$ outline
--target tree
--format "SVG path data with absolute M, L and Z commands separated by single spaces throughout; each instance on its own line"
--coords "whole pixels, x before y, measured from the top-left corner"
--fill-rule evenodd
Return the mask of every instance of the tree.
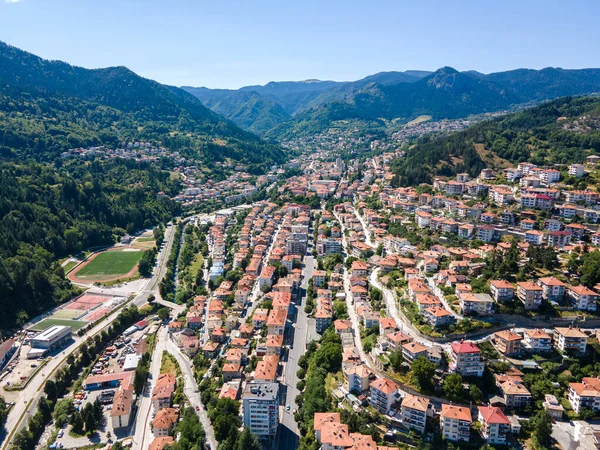
M 97 423 L 96 419 L 94 415 L 93 408 L 91 408 L 86 411 L 85 416 L 84 423 L 85 421 L 85 429 L 88 434 L 94 433 L 97 429 Z
M 84 427 L 84 421 L 80 412 L 76 411 L 73 415 L 72 420 L 73 431 L 77 434 L 82 434 Z
M 443 388 L 446 398 L 451 401 L 455 402 L 459 402 L 464 400 L 465 392 L 463 385 L 463 380 L 460 374 L 453 373 L 453 374 L 448 375 L 444 381 Z
M 472 401 L 476 403 L 478 403 L 482 400 L 483 396 L 481 389 L 477 386 L 473 384 L 470 384 L 469 389 L 469 393 Z
M 420 356 L 414 360 L 411 367 L 412 377 L 413 381 L 418 384 L 422 388 L 427 388 L 432 386 L 432 380 L 435 373 L 436 367 L 435 363 L 431 362 L 426 356 Z
M 161 321 L 165 321 L 170 315 L 170 310 L 166 307 L 162 307 L 164 308 L 159 309 L 157 313 L 158 316 Z
M 73 400 L 70 398 L 63 398 L 58 401 L 55 406 L 54 411 L 55 422 L 57 427 L 62 428 L 68 421 L 71 414 L 75 411 L 74 409 Z
M 153 306 L 156 299 L 155 295 L 154 294 L 150 294 L 147 300 L 150 306 Z
M 533 423 L 533 429 L 532 438 L 534 445 L 537 444 L 536 447 L 548 448 L 552 446 L 552 420 L 550 416 L 547 411 L 542 410 L 532 419 Z
M 45 383 L 44 388 L 44 392 L 49 400 L 51 401 L 55 401 L 57 397 L 57 390 L 55 382 L 51 380 L 49 380 Z
M 262 446 L 258 440 L 257 436 L 252 433 L 249 428 L 244 428 L 244 429 L 238 438 L 235 445 L 234 450 L 261 450 Z
M 397 349 L 389 355 L 388 359 L 389 359 L 391 367 L 395 370 L 393 371 L 399 372 L 402 370 L 404 359 L 401 349 Z
M 136 395 L 138 395 L 142 393 L 147 380 L 148 374 L 148 370 L 145 366 L 140 363 L 136 368 L 133 382 L 134 388 Z

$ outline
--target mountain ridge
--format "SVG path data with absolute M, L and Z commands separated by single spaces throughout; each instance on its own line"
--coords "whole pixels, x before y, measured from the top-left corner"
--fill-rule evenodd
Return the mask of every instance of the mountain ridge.
M 270 82 L 263 86 L 252 86 L 234 90 L 209 90 L 196 91 L 192 88 L 183 88 L 197 97 L 210 108 L 214 108 L 215 98 L 219 98 L 217 112 L 258 134 L 276 139 L 289 137 L 291 133 L 303 133 L 328 127 L 337 120 L 352 119 L 380 120 L 391 119 L 409 120 L 423 114 L 430 115 L 437 119 L 504 110 L 520 104 L 543 101 L 565 96 L 586 95 L 600 91 L 600 69 L 566 69 L 551 67 L 540 69 L 517 69 L 486 74 L 474 70 L 460 71 L 450 67 L 444 67 L 432 72 L 426 71 L 382 72 L 351 82 L 338 82 L 330 89 L 311 90 L 304 82 L 283 82 L 307 90 L 303 98 L 296 92 L 295 97 L 290 95 L 283 100 L 273 93 L 278 82 Z M 230 103 L 235 104 L 235 114 L 239 115 L 244 108 L 240 92 L 251 90 L 273 102 L 279 103 L 282 108 L 290 117 L 286 120 L 284 115 L 273 115 L 271 109 L 253 111 L 260 121 L 260 125 L 250 122 L 242 123 L 234 115 Z M 429 78 L 429 90 L 418 82 Z M 317 122 L 316 126 L 307 127 L 306 122 Z M 276 125 L 272 128 L 264 127 L 267 123 Z M 269 92 L 264 91 L 265 86 L 270 86 Z

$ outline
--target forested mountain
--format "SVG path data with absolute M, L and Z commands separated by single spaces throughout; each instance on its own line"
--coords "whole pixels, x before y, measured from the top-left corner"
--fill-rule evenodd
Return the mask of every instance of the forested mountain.
M 251 86 L 236 91 L 184 88 L 195 95 L 209 107 L 235 121 L 240 125 L 272 138 L 286 138 L 299 133 L 310 133 L 323 130 L 339 120 L 358 119 L 377 121 L 397 119 L 403 121 L 408 121 L 420 115 L 430 115 L 435 119 L 464 117 L 468 115 L 504 110 L 516 105 L 554 99 L 562 96 L 591 94 L 600 91 L 600 69 L 565 70 L 558 68 L 548 68 L 540 70 L 521 69 L 487 75 L 473 70 L 460 72 L 446 66 L 433 73 L 424 71 L 384 72 L 353 82 L 332 84 L 330 88 L 312 91 L 306 97 L 290 99 L 266 93 L 265 87 L 278 83 L 270 83 L 264 87 Z M 280 104 L 290 117 L 287 121 L 283 114 L 271 114 L 272 104 L 262 108 L 257 117 L 262 121 L 260 128 L 247 121 L 249 114 L 241 114 L 242 110 L 256 108 L 256 102 L 244 102 L 241 95 L 251 89 L 260 96 Z M 273 123 L 278 124 L 270 130 L 264 126 Z M 239 120 L 242 115 L 246 120 Z
M 384 85 L 414 82 L 431 73 L 423 71 L 407 71 L 405 72 L 384 72 L 369 76 L 357 81 L 349 82 L 342 82 L 311 80 L 295 82 L 270 82 L 263 86 L 247 86 L 237 90 L 198 88 L 186 86 L 181 87 L 202 101 L 204 105 L 216 112 L 230 119 L 240 126 L 263 135 L 278 124 L 289 120 L 295 115 L 313 107 L 344 99 L 350 94 L 372 83 L 378 83 Z M 251 117 L 256 117 L 255 121 L 247 121 Z M 262 102 L 257 101 L 262 98 Z
M 394 185 L 413 185 L 424 182 L 429 182 L 434 175 L 452 175 L 462 172 L 467 172 L 476 177 L 484 167 L 496 167 L 504 161 L 515 163 L 526 161 L 541 165 L 548 164 L 566 164 L 576 162 L 583 163 L 587 155 L 600 153 L 600 97 L 583 97 L 577 98 L 565 97 L 522 111 L 475 124 L 463 131 L 440 136 L 431 135 L 421 138 L 414 147 L 410 148 L 404 157 L 393 162 Z
M 141 77 L 123 67 L 91 70 L 73 66 L 59 61 L 49 61 L 0 42 L 0 129 L 7 131 L 0 136 L 3 153 L 13 150 L 20 154 L 27 154 L 41 160 L 54 158 L 58 152 L 82 145 L 114 144 L 120 140 L 134 139 L 153 140 L 211 167 L 214 163 L 228 157 L 249 164 L 251 172 L 259 172 L 274 163 L 282 162 L 285 156 L 278 146 L 266 143 L 256 136 L 243 130 L 209 110 L 195 97 L 179 88 L 163 85 Z

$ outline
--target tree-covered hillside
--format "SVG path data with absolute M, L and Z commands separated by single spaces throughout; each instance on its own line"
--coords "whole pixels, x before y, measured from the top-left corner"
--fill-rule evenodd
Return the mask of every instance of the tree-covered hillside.
M 394 183 L 398 185 L 411 185 L 430 181 L 433 175 L 451 175 L 465 171 L 475 176 L 486 166 L 493 167 L 498 158 L 513 163 L 529 161 L 538 165 L 583 162 L 586 156 L 600 152 L 600 98 L 596 97 L 572 98 L 566 97 L 517 113 L 511 114 L 476 124 L 463 131 L 440 136 L 427 136 L 420 139 L 415 146 L 408 150 L 404 157 L 393 162 L 395 177 Z
M 19 155 L 27 154 L 38 160 L 51 160 L 58 153 L 73 147 L 104 144 L 112 145 L 116 142 L 129 139 L 141 139 L 161 142 L 171 150 L 179 152 L 210 168 L 215 162 L 229 158 L 248 164 L 251 172 L 258 173 L 272 165 L 283 161 L 285 156 L 279 146 L 267 143 L 256 136 L 243 130 L 204 107 L 198 99 L 181 89 L 164 85 L 145 79 L 122 67 L 92 70 L 77 67 L 58 61 L 48 61 L 0 42 L 0 145 L 4 154 L 12 150 Z

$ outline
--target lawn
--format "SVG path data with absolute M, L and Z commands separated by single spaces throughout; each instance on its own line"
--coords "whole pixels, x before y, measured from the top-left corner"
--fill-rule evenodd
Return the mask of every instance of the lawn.
M 154 237 L 150 236 L 146 236 L 148 237 L 140 237 L 135 240 L 138 242 L 154 242 Z
M 76 266 L 79 262 L 80 261 L 70 261 L 62 267 L 65 273 L 67 273 Z
M 88 323 L 84 321 L 77 321 L 73 320 L 52 318 L 47 318 L 49 319 L 45 319 L 31 327 L 30 330 L 35 331 L 43 331 L 52 326 L 56 325 L 60 325 L 71 326 L 73 331 L 77 331 Z
M 99 254 L 75 274 L 76 278 L 92 280 L 96 278 L 99 279 L 110 277 L 117 277 L 129 273 L 135 266 L 143 255 L 143 251 L 107 251 Z

